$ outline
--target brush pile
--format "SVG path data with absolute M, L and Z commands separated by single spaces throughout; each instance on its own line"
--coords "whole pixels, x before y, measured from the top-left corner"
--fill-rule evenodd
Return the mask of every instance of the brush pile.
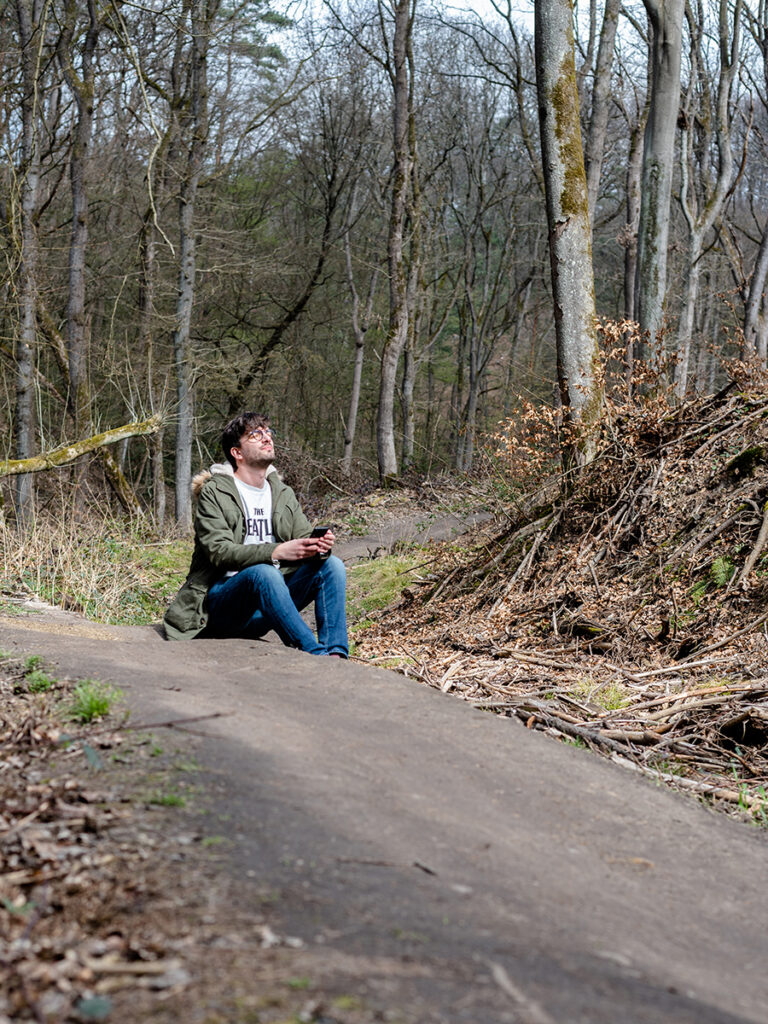
M 742 808 L 768 824 L 768 490 L 768 388 L 765 380 L 741 364 L 732 368 L 732 382 L 716 395 L 674 406 L 664 395 L 608 406 L 596 457 L 574 482 L 557 475 L 509 506 L 503 521 L 469 539 L 466 549 L 448 548 L 438 556 L 429 575 L 415 575 L 399 606 L 363 635 L 362 656 L 400 656 L 406 673 L 483 707 L 604 752 L 636 768 Z M 529 423 L 506 442 L 508 454 L 529 478 L 540 471 L 546 447 L 546 425 Z

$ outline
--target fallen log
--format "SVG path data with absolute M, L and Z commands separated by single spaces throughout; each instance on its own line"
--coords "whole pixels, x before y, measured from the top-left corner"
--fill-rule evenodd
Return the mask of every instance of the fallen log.
M 144 421 L 130 423 L 92 436 L 70 444 L 64 444 L 50 451 L 26 458 L 0 461 L 0 478 L 8 476 L 45 471 L 69 464 L 87 453 L 131 437 L 154 434 L 159 428 L 163 418 L 159 415 L 155 415 Z

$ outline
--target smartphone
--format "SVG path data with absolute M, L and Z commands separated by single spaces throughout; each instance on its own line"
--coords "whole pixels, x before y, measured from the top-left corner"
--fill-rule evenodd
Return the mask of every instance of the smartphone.
M 330 527 L 328 526 L 316 526 L 312 531 L 310 535 L 311 538 L 318 538 L 323 536 L 329 531 Z

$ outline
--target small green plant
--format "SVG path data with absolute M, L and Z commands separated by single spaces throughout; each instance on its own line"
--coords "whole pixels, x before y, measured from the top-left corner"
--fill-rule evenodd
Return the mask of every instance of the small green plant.
M 77 683 L 73 691 L 73 699 L 68 708 L 69 718 L 82 723 L 88 723 L 109 713 L 113 704 L 123 696 L 121 691 L 107 684 L 92 679 L 84 679 Z
M 184 807 L 186 804 L 186 798 L 177 792 L 170 791 L 166 792 L 155 791 L 148 796 L 147 801 L 149 804 L 167 807 Z
M 720 556 L 713 561 L 709 574 L 710 579 L 714 586 L 721 588 L 727 586 L 733 576 L 735 569 L 734 563 L 726 556 Z
M 768 828 L 768 795 L 764 786 L 760 785 L 756 790 L 754 800 L 757 798 L 751 809 L 752 814 L 754 819 L 757 824 L 764 828 Z
M 30 693 L 41 693 L 46 692 L 52 688 L 56 683 L 56 679 L 48 675 L 43 671 L 39 669 L 35 669 L 27 673 L 25 679 L 27 688 Z
M 36 655 L 31 655 L 26 658 L 24 662 L 24 669 L 25 673 L 30 673 L 35 670 L 40 668 L 43 663 L 43 657 Z
M 1 897 L 0 902 L 4 908 L 8 913 L 20 916 L 25 916 L 35 909 L 36 904 L 30 901 L 18 902 L 13 902 L 6 897 Z
M 227 842 L 227 837 L 220 835 L 212 835 L 201 838 L 201 847 L 208 848 L 218 846 Z
M 360 1010 L 364 1007 L 362 1001 L 357 997 L 350 995 L 340 995 L 333 1000 L 333 1005 L 336 1009 L 348 1011 Z
M 344 519 L 344 524 L 349 532 L 353 536 L 364 536 L 368 531 L 368 521 L 367 517 L 359 512 L 352 512 Z
M 305 977 L 297 977 L 291 978 L 287 981 L 288 986 L 293 990 L 302 991 L 309 989 L 312 983 L 310 979 Z

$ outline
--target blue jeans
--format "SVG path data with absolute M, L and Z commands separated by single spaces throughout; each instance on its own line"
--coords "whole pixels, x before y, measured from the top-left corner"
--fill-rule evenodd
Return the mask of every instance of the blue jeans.
M 290 575 L 284 577 L 277 567 L 264 563 L 251 566 L 213 584 L 208 593 L 207 602 L 209 618 L 205 634 L 212 637 L 259 638 L 274 629 L 284 644 L 317 655 L 339 654 L 348 658 L 348 644 L 345 608 L 345 592 L 346 572 L 343 562 L 333 554 L 324 560 L 312 559 L 303 563 Z M 314 600 L 318 633 L 317 639 L 299 613 Z

